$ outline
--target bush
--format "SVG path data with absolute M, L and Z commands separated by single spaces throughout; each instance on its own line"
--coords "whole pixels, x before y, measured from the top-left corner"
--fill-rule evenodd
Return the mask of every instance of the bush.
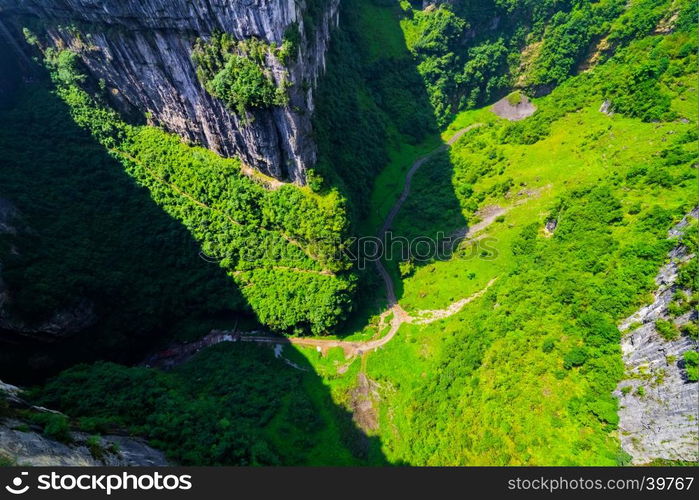
M 658 319 L 655 323 L 655 328 L 658 333 L 661 337 L 667 341 L 675 340 L 679 337 L 679 333 L 677 329 L 674 324 L 670 321 L 662 319 Z
M 265 68 L 265 55 L 275 53 L 276 49 L 255 38 L 238 42 L 226 33 L 216 33 L 208 40 L 197 39 L 192 55 L 200 82 L 211 95 L 223 101 L 227 107 L 241 116 L 245 116 L 249 109 L 270 107 L 276 105 L 285 105 L 287 101 L 285 85 L 277 86 L 270 72 Z
M 697 382 L 699 379 L 699 352 L 692 350 L 685 352 L 683 356 L 685 370 L 687 375 L 687 379 L 691 382 Z
M 415 270 L 415 266 L 413 262 L 409 260 L 405 261 L 399 262 L 399 269 L 401 277 L 404 278 L 411 276 Z
M 566 353 L 564 357 L 563 364 L 564 368 L 569 370 L 570 368 L 582 366 L 587 361 L 588 355 L 587 351 L 581 347 L 575 347 Z
M 47 437 L 61 442 L 68 443 L 72 441 L 72 440 L 68 418 L 64 415 L 52 414 L 47 417 L 45 427 L 44 425 L 43 434 Z
M 551 339 L 547 339 L 543 342 L 542 347 L 542 351 L 546 353 L 549 353 L 554 349 L 555 345 L 555 341 Z
M 683 334 L 697 341 L 699 334 L 699 328 L 696 323 L 692 322 L 685 323 L 687 324 L 682 325 L 680 329 Z

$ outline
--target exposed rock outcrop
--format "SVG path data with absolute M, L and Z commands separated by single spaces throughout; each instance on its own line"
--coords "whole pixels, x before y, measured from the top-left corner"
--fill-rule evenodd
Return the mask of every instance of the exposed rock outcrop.
M 94 451 L 96 445 L 103 451 L 96 453 L 88 447 L 89 436 L 84 433 L 72 433 L 72 443 L 66 444 L 50 439 L 29 428 L 21 421 L 11 419 L 0 423 L 0 455 L 18 465 L 33 466 L 166 466 L 168 463 L 163 453 L 148 446 L 141 440 L 122 436 L 104 436 L 99 438 L 99 445 L 90 444 Z
M 605 99 L 601 105 L 600 104 L 599 112 L 610 116 L 614 114 L 612 104 L 610 100 L 606 99 Z
M 535 112 L 537 108 L 529 99 L 526 95 L 516 92 L 497 101 L 491 108 L 494 113 L 498 116 L 506 119 L 510 121 L 520 121 L 530 116 Z
M 69 48 L 79 53 L 94 79 L 104 81 L 115 101 L 125 110 L 137 110 L 141 115 L 190 141 L 201 144 L 225 156 L 239 156 L 247 163 L 275 178 L 305 183 L 305 170 L 316 162 L 316 148 L 311 136 L 311 115 L 314 107 L 313 88 L 325 65 L 325 56 L 332 26 L 338 22 L 338 0 L 225 0 L 0 0 L 0 23 L 18 39 L 25 23 L 41 26 L 42 35 L 47 35 L 50 45 Z M 271 54 L 267 59 L 267 66 L 278 84 L 285 78 L 290 84 L 288 105 L 253 110 L 250 117 L 241 117 L 228 110 L 222 102 L 210 96 L 198 81 L 191 57 L 193 44 L 198 37 L 207 37 L 216 32 L 228 32 L 238 39 L 255 37 L 269 43 L 281 45 L 288 28 L 298 26 L 300 37 L 296 52 L 285 65 Z
M 163 453 L 150 447 L 140 439 L 131 437 L 111 435 L 92 438 L 84 432 L 70 432 L 70 440 L 65 443 L 42 435 L 40 427 L 20 419 L 22 415 L 13 410 L 22 408 L 25 412 L 48 413 L 59 414 L 44 408 L 32 406 L 22 399 L 22 391 L 17 387 L 0 382 L 0 458 L 13 464 L 31 466 L 165 466 L 169 464 Z M 3 415 L 3 401 L 7 406 Z
M 619 425 L 622 448 L 631 455 L 634 464 L 644 464 L 656 459 L 699 461 L 699 384 L 688 380 L 684 369 L 683 356 L 688 350 L 697 349 L 697 341 L 685 336 L 669 341 L 662 338 L 656 330 L 655 320 L 669 318 L 668 306 L 672 302 L 680 264 L 695 256 L 688 255 L 688 249 L 681 245 L 669 252 L 670 261 L 662 267 L 656 279 L 658 287 L 652 303 L 642 308 L 621 323 L 619 329 L 626 333 L 622 340 L 622 352 L 627 375 L 617 388 L 614 395 L 620 399 Z M 670 231 L 670 236 L 679 236 L 688 223 L 686 217 Z M 695 310 L 675 320 L 679 324 L 697 320 Z M 699 212 L 696 208 L 688 217 L 697 218 Z

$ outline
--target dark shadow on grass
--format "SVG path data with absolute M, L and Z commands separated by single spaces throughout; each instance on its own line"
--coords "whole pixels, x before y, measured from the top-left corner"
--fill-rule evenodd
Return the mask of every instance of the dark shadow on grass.
M 0 380 L 24 385 L 41 383 L 61 372 L 46 389 L 38 389 L 35 398 L 69 414 L 72 424 L 100 434 L 117 427 L 143 435 L 179 462 L 191 464 L 275 464 L 356 465 L 385 463 L 378 439 L 369 437 L 354 424 L 351 413 L 334 403 L 326 386 L 301 354 L 296 357 L 301 371 L 285 363 L 267 346 L 225 344 L 207 349 L 169 374 L 150 368 L 127 368 L 142 361 L 152 349 L 180 340 L 201 337 L 214 327 L 249 329 L 254 322 L 236 285 L 218 265 L 200 259 L 200 247 L 185 227 L 155 204 L 148 190 L 137 185 L 120 164 L 71 119 L 67 106 L 51 92 L 46 77 L 8 82 L 5 104 L 0 111 L 0 197 L 2 212 L 0 240 Z M 10 58 L 2 61 L 8 75 L 17 69 Z
M 415 158 L 407 159 L 378 206 L 370 206 L 372 191 L 377 176 L 390 162 L 389 151 L 399 153 L 409 145 L 423 144 L 437 137 L 439 128 L 415 59 L 408 49 L 399 23 L 402 12 L 398 3 L 388 3 L 377 0 L 346 0 L 341 11 L 341 29 L 333 33 L 328 59 L 328 72 L 321 81 L 317 94 L 317 107 L 314 122 L 319 150 L 318 170 L 348 197 L 356 224 L 355 233 L 368 225 L 363 222 L 382 206 L 382 219 L 397 202 Z M 413 176 L 409 195 L 392 224 L 393 234 L 410 239 L 406 249 L 416 242 L 415 237 L 436 236 L 440 231 L 446 235 L 467 225 L 451 183 L 452 168 L 448 149 L 435 151 Z M 341 336 L 359 332 L 369 324 L 369 320 L 386 309 L 386 286 L 367 255 L 363 255 L 359 246 L 359 258 L 365 269 L 360 275 L 359 291 L 353 314 L 337 333 Z M 362 17 L 367 7 L 391 10 L 390 22 L 381 25 L 380 31 L 372 32 L 363 25 L 368 21 Z M 393 279 L 393 284 L 398 300 L 403 295 L 403 286 L 398 267 L 400 262 L 410 257 L 397 251 L 384 262 Z M 402 47 L 399 54 L 385 55 L 381 48 L 389 45 Z M 373 227 L 371 233 L 357 235 L 382 237 L 380 227 Z
M 173 463 L 185 465 L 306 465 L 321 466 L 384 465 L 386 461 L 382 455 L 378 438 L 368 436 L 356 427 L 349 412 L 335 404 L 326 388 L 305 357 L 289 346 L 280 354 L 270 345 L 228 342 L 207 348 L 165 371 L 139 367 L 130 368 L 109 363 L 76 366 L 62 373 L 33 394 L 34 403 L 62 410 L 89 432 L 134 434 L 147 439 L 153 446 L 164 451 Z
M 78 361 L 104 358 L 129 363 L 141 358 L 143 352 L 164 337 L 186 334 L 193 321 L 201 331 L 213 319 L 238 318 L 245 304 L 236 287 L 219 268 L 198 258 L 199 247 L 185 228 L 155 205 L 146 189 L 140 188 L 123 171 L 123 167 L 85 132 L 73 123 L 65 105 L 48 90 L 45 82 L 26 83 L 14 96 L 15 105 L 1 111 L 0 147 L 3 163 L 0 173 L 0 196 L 10 208 L 7 217 L 12 230 L 0 235 L 3 288 L 7 290 L 0 322 L 0 341 L 4 341 L 0 356 L 0 378 L 28 381 L 39 378 Z

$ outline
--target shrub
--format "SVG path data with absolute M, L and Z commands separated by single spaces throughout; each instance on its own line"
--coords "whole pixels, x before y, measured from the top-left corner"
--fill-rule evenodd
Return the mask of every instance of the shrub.
M 6 417 L 10 416 L 11 410 L 9 403 L 6 398 L 5 394 L 1 391 L 0 392 L 0 419 Z
M 89 437 L 86 442 L 86 445 L 92 457 L 96 460 L 100 461 L 104 459 L 105 455 L 105 451 L 102 445 L 102 441 L 100 436 L 96 435 Z
M 695 382 L 699 381 L 699 352 L 692 350 L 685 352 L 683 356 L 685 370 L 687 375 L 687 379 L 691 382 Z
M 554 349 L 555 345 L 555 341 L 552 339 L 547 339 L 543 342 L 542 347 L 542 351 L 546 353 L 549 353 Z
M 223 101 L 227 107 L 240 116 L 245 116 L 248 110 L 286 104 L 287 100 L 286 90 L 283 84 L 278 87 L 265 64 L 265 55 L 275 53 L 276 49 L 255 38 L 244 41 L 235 41 L 230 35 L 223 33 L 216 33 L 207 41 L 197 39 L 191 56 L 197 68 L 197 75 L 204 88 L 213 96 Z M 283 50 L 289 50 L 288 46 Z
M 658 319 L 655 323 L 656 330 L 661 337 L 667 341 L 676 340 L 680 334 L 674 324 L 670 321 L 662 319 Z
M 240 287 L 240 292 L 262 323 L 278 331 L 323 334 L 339 322 L 349 308 L 356 278 L 347 272 L 352 266 L 349 257 L 340 251 L 349 227 L 344 199 L 334 190 L 319 196 L 289 185 L 270 192 L 241 173 L 238 161 L 221 157 L 205 149 L 186 145 L 175 136 L 153 127 L 128 125 L 113 111 L 70 79 L 60 78 L 61 52 L 47 55 L 46 63 L 51 71 L 60 95 L 70 107 L 75 122 L 90 131 L 96 139 L 121 161 L 127 173 L 150 191 L 153 200 L 166 212 L 185 226 L 201 246 L 203 253 L 218 263 Z M 237 42 L 221 34 L 210 45 L 200 42 L 196 51 L 200 76 L 235 98 L 242 96 L 245 103 L 257 103 L 259 84 L 264 86 L 250 61 L 261 65 L 268 47 L 258 41 Z M 220 64 L 243 69 L 253 82 L 247 90 L 238 92 L 233 86 L 236 76 L 221 75 Z
M 405 278 L 410 276 L 414 273 L 415 269 L 415 266 L 413 262 L 409 260 L 405 261 L 403 261 L 399 263 L 399 268 L 401 277 Z
M 575 347 L 566 353 L 564 357 L 564 368 L 570 369 L 581 366 L 587 361 L 588 355 L 587 351 L 581 347 Z
M 46 423 L 43 430 L 45 436 L 55 440 L 67 443 L 72 441 L 69 422 L 67 417 L 65 415 L 55 414 L 50 414 L 46 420 Z
M 699 328 L 695 322 L 690 321 L 680 327 L 681 333 L 695 340 L 698 338 L 699 332 Z

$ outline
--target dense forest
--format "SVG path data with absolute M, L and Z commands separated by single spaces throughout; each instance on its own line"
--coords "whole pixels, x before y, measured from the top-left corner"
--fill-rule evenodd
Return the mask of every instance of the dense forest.
M 618 387 L 629 374 L 622 358 L 620 322 L 653 299 L 658 271 L 680 245 L 696 254 L 697 224 L 693 218 L 680 236 L 668 232 L 697 205 L 697 4 L 691 0 L 435 0 L 342 0 L 338 26 L 332 29 L 325 71 L 316 88 L 312 130 L 319 157 L 304 186 L 266 183 L 262 176 L 246 175 L 238 158 L 226 158 L 114 110 L 104 85 L 91 80 L 75 51 L 47 47 L 39 34 L 25 33 L 44 69 L 1 110 L 0 153 L 7 161 L 0 173 L 0 197 L 17 205 L 16 231 L 0 233 L 1 277 L 12 294 L 11 312 L 29 323 L 49 320 L 55 311 L 78 307 L 86 296 L 98 320 L 65 345 L 71 354 L 16 350 L 50 372 L 74 364 L 29 391 L 33 402 L 65 412 L 65 418 L 34 422 L 48 435 L 64 440 L 67 427 L 97 434 L 124 432 L 143 437 L 177 463 L 192 465 L 629 465 L 633 458 L 620 446 Z M 342 347 L 252 345 L 242 342 L 209 347 L 167 371 L 138 364 L 150 349 L 202 337 L 213 328 L 235 325 L 269 333 L 367 343 L 378 340 L 394 325 L 396 308 L 384 313 L 389 293 L 373 266 L 360 270 L 348 250 L 355 237 L 376 235 L 404 189 L 410 167 L 410 190 L 390 228 L 408 241 L 457 234 L 459 242 L 446 257 L 419 259 L 398 255 L 384 262 L 405 317 L 389 343 L 354 356 Z M 295 24 L 280 46 L 235 40 L 223 32 L 191 43 L 200 85 L 241 117 L 253 109 L 286 105 L 286 84 L 276 85 L 263 64 L 271 52 L 283 62 L 294 56 L 300 34 Z M 676 288 L 666 316 L 653 324 L 662 341 L 697 340 L 696 320 L 679 322 L 698 306 L 696 256 L 678 263 Z M 512 121 L 496 114 L 492 105 L 501 99 L 514 109 L 525 100 L 533 105 L 530 117 Z M 689 349 L 676 361 L 687 385 L 697 383 L 697 351 Z M 320 2 L 308 2 L 308 30 L 320 13 Z M 129 352 L 121 357 L 107 354 L 126 345 Z M 0 353 L 0 363 L 10 363 L 11 354 Z

